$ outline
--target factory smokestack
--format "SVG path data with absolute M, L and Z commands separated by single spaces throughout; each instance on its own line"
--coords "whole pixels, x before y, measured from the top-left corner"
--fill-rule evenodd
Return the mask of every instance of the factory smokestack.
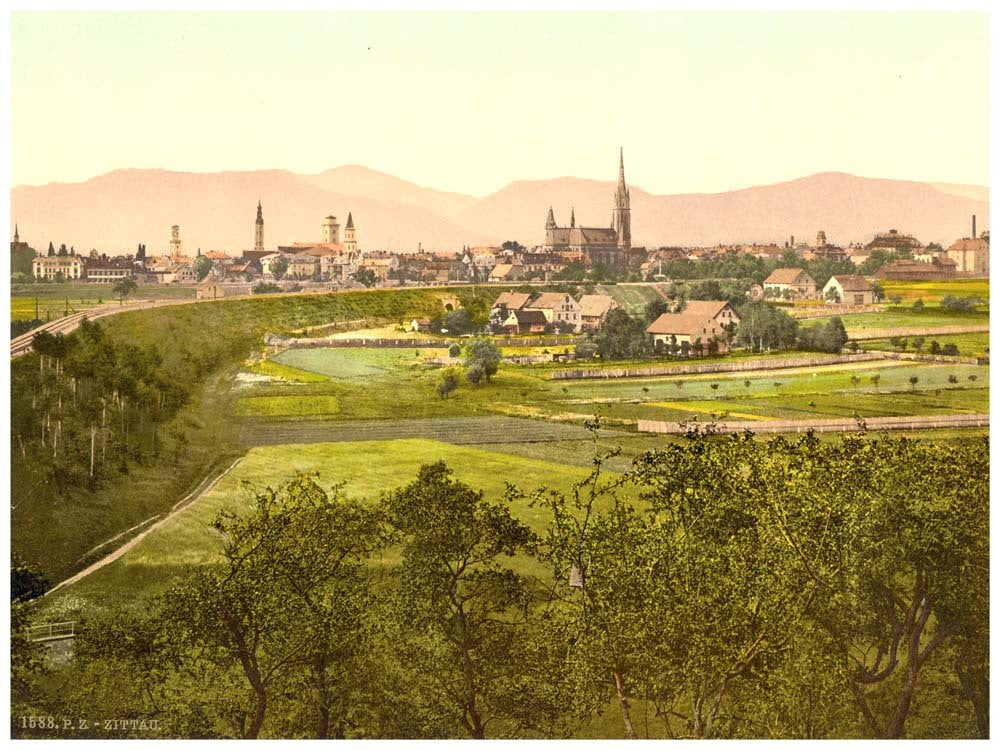
M 976 216 L 972 214 L 972 239 L 976 239 Z

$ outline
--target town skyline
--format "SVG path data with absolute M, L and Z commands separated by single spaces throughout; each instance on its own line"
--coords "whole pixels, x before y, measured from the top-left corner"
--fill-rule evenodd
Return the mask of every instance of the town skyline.
M 618 154 L 601 180 L 567 177 L 550 180 L 516 181 L 486 198 L 443 192 L 358 166 L 337 167 L 312 176 L 280 171 L 192 173 L 157 170 L 118 170 L 86 182 L 13 189 L 11 223 L 40 250 L 50 241 L 113 253 L 127 253 L 139 241 L 159 252 L 169 226 L 179 223 L 194 247 L 232 252 L 248 248 L 254 236 L 248 229 L 260 200 L 268 220 L 267 245 L 318 237 L 319 219 L 331 213 L 344 219 L 350 210 L 365 226 L 366 247 L 407 252 L 422 248 L 448 250 L 515 240 L 530 246 L 546 243 L 546 212 L 552 207 L 557 226 L 571 223 L 574 213 L 581 226 L 606 227 L 611 223 Z M 955 237 L 968 236 L 968 216 L 978 213 L 981 229 L 989 229 L 988 188 L 863 178 L 843 173 L 822 173 L 780 183 L 715 194 L 654 195 L 627 179 L 638 209 L 632 229 L 633 244 L 655 247 L 787 242 L 791 235 L 803 239 L 825 229 L 832 241 L 844 244 L 868 242 L 875 234 L 894 228 L 915 234 L 926 242 L 950 243 Z M 94 213 L 119 217 L 113 224 L 89 222 Z M 629 176 L 632 161 L 625 155 Z
M 41 13 L 12 14 L 11 185 L 82 181 L 117 169 L 152 168 L 188 172 L 283 169 L 311 175 L 335 164 L 357 164 L 440 190 L 484 197 L 515 180 L 551 179 L 565 175 L 604 181 L 609 147 L 631 153 L 630 182 L 654 194 L 716 193 L 831 171 L 878 178 L 979 185 L 989 184 L 987 107 L 968 107 L 987 98 L 987 15 L 983 13 L 390 13 Z M 74 120 L 69 130 L 60 117 L 41 117 L 55 103 Z M 906 113 L 905 126 L 885 113 Z

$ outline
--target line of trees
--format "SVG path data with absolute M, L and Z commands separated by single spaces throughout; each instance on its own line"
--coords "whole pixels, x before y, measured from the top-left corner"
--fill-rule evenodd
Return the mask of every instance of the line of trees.
M 800 327 L 798 321 L 783 310 L 763 302 L 749 302 L 736 309 L 742 321 L 735 329 L 726 333 L 737 345 L 756 351 L 796 348 L 806 351 L 840 352 L 849 338 L 840 317 L 809 327 Z M 654 348 L 652 336 L 646 332 L 647 327 L 662 314 L 670 311 L 671 305 L 665 300 L 655 300 L 645 305 L 643 317 L 632 316 L 620 308 L 609 312 L 598 332 L 576 345 L 576 357 L 584 359 L 597 355 L 606 360 L 642 359 L 654 354 L 687 355 L 718 354 L 719 342 L 713 339 Z
M 220 561 L 184 576 L 144 614 L 130 610 L 85 623 L 62 692 L 47 692 L 27 661 L 18 661 L 16 711 L 160 718 L 159 736 L 426 738 L 567 737 L 586 729 L 630 737 L 821 737 L 988 736 L 988 530 L 982 519 L 988 504 L 988 442 L 939 445 L 858 435 L 830 444 L 808 435 L 796 441 L 698 437 L 640 457 L 625 474 L 607 475 L 597 455 L 591 475 L 566 492 L 551 488 L 494 499 L 456 480 L 443 462 L 422 467 L 412 482 L 370 503 L 347 500 L 342 486 L 324 489 L 314 476 L 300 476 L 279 491 L 248 489 L 240 514 L 222 513 L 215 522 Z M 510 512 L 514 500 L 540 513 L 534 529 Z
M 12 460 L 35 471 L 40 485 L 57 498 L 64 498 L 71 488 L 84 487 L 92 489 L 117 474 L 128 474 L 130 462 L 142 462 L 159 456 L 169 444 L 171 457 L 176 461 L 185 450 L 186 439 L 182 431 L 174 430 L 165 438 L 160 429 L 186 403 L 195 385 L 216 366 L 220 353 L 207 347 L 198 353 L 183 351 L 179 359 L 166 363 L 156 346 L 131 344 L 106 335 L 100 323 L 85 320 L 71 337 L 42 331 L 32 338 L 37 368 L 19 365 L 12 370 L 11 422 Z

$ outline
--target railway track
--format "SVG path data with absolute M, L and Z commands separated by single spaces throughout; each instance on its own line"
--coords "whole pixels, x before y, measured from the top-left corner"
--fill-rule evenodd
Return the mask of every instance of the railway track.
M 138 310 L 180 304 L 189 304 L 199 301 L 192 299 L 181 299 L 177 300 L 154 300 L 134 302 L 124 305 L 109 305 L 89 309 L 83 312 L 71 314 L 46 323 L 34 329 L 11 340 L 10 345 L 10 358 L 15 358 L 30 351 L 34 335 L 44 331 L 52 334 L 61 333 L 65 335 L 79 327 L 84 319 L 92 320 L 111 315 Z

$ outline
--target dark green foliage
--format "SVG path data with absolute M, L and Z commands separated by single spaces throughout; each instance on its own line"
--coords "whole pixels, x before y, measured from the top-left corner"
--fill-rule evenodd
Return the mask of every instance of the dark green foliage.
M 402 544 L 402 560 L 396 572 L 399 590 L 395 626 L 400 638 L 394 643 L 399 665 L 407 677 L 409 702 L 435 720 L 430 736 L 485 738 L 489 722 L 511 717 L 510 705 L 520 702 L 516 676 L 522 667 L 515 658 L 525 634 L 521 627 L 529 602 L 527 581 L 504 564 L 510 556 L 528 549 L 535 538 L 527 526 L 512 517 L 507 506 L 486 501 L 482 493 L 452 479 L 444 463 L 422 466 L 415 481 L 390 495 L 384 502 L 384 511 Z
M 841 351 L 848 339 L 848 335 L 842 321 L 839 317 L 833 317 L 828 322 L 810 327 L 803 327 L 799 329 L 797 345 L 800 350 L 837 353 Z
M 652 337 L 646 333 L 647 323 L 641 318 L 634 318 L 622 309 L 618 308 L 610 311 L 605 318 L 600 330 L 593 338 L 601 357 L 608 360 L 623 359 L 637 359 L 652 354 Z
M 282 333 L 333 321 L 366 318 L 397 320 L 418 316 L 428 317 L 441 309 L 439 296 L 427 290 L 381 290 L 330 294 L 236 299 L 125 312 L 86 326 L 67 337 L 42 336 L 42 355 L 34 351 L 11 362 L 11 457 L 12 546 L 37 565 L 54 582 L 87 564 L 81 557 L 89 548 L 172 506 L 192 489 L 231 451 L 237 433 L 228 421 L 229 384 L 217 381 L 220 373 L 247 357 L 267 331 Z M 447 293 L 474 300 L 481 294 L 468 288 L 447 289 Z M 90 469 L 93 428 L 94 470 Z
M 475 328 L 468 310 L 462 309 L 450 311 L 445 313 L 442 320 L 442 328 L 452 335 L 463 335 L 472 332 Z
M 371 269 L 365 268 L 361 268 L 354 273 L 352 277 L 355 281 L 362 283 L 367 288 L 374 287 L 378 280 L 375 274 Z
M 798 321 L 793 318 L 784 310 L 761 301 L 747 303 L 738 309 L 741 321 L 736 333 L 735 342 L 740 345 L 756 351 L 791 348 L 795 345 L 799 329 Z
M 477 385 L 484 376 L 487 382 L 496 374 L 501 358 L 500 352 L 490 339 L 480 337 L 472 340 L 464 348 L 464 363 L 467 368 L 467 378 L 472 385 Z
M 49 582 L 39 572 L 35 570 L 16 553 L 12 556 L 11 567 L 10 594 L 11 601 L 28 601 L 44 594 L 49 589 Z
M 35 255 L 35 251 L 31 248 L 22 248 L 20 247 L 11 252 L 11 274 L 21 274 L 26 277 L 32 277 L 33 272 L 32 265 Z
M 11 339 L 15 338 L 37 327 L 42 325 L 45 321 L 38 319 L 31 320 L 11 320 Z
M 125 298 L 136 291 L 137 285 L 133 279 L 129 278 L 124 278 L 116 281 L 113 287 L 113 293 L 118 297 L 120 302 L 123 302 Z
M 458 387 L 458 377 L 453 371 L 445 371 L 442 375 L 437 387 L 437 391 L 440 397 L 444 399 Z
M 253 294 L 269 294 L 283 292 L 282 288 L 277 284 L 265 282 L 260 282 L 254 286 L 252 290 Z
M 194 262 L 193 267 L 198 281 L 202 281 L 211 272 L 213 265 L 212 260 L 205 256 L 199 255 Z M 281 276 L 276 274 L 275 278 L 281 279 Z M 285 261 L 285 268 L 287 268 L 287 261 Z
M 529 499 L 543 530 L 539 538 L 500 501 L 455 480 L 443 463 L 422 466 L 414 480 L 375 503 L 354 503 L 302 476 L 278 491 L 250 490 L 213 524 L 222 550 L 218 561 L 178 578 L 171 590 L 142 613 L 112 612 L 83 624 L 74 662 L 49 680 L 25 636 L 24 609 L 13 611 L 12 690 L 15 709 L 88 716 L 97 711 L 162 719 L 153 737 L 418 738 L 603 736 L 737 738 L 988 737 L 989 535 L 988 527 L 989 447 L 985 439 L 941 445 L 860 434 L 834 441 L 693 436 L 639 457 L 623 476 L 601 471 L 609 456 L 595 456 L 593 473 L 566 493 L 543 488 L 527 498 L 511 487 L 506 501 Z M 373 556 L 386 544 L 394 547 L 384 558 Z M 83 736 L 111 736 L 98 727 Z
M 961 313 L 974 312 L 979 305 L 984 304 L 983 300 L 973 296 L 962 298 L 949 295 L 944 295 L 939 303 L 942 310 Z

